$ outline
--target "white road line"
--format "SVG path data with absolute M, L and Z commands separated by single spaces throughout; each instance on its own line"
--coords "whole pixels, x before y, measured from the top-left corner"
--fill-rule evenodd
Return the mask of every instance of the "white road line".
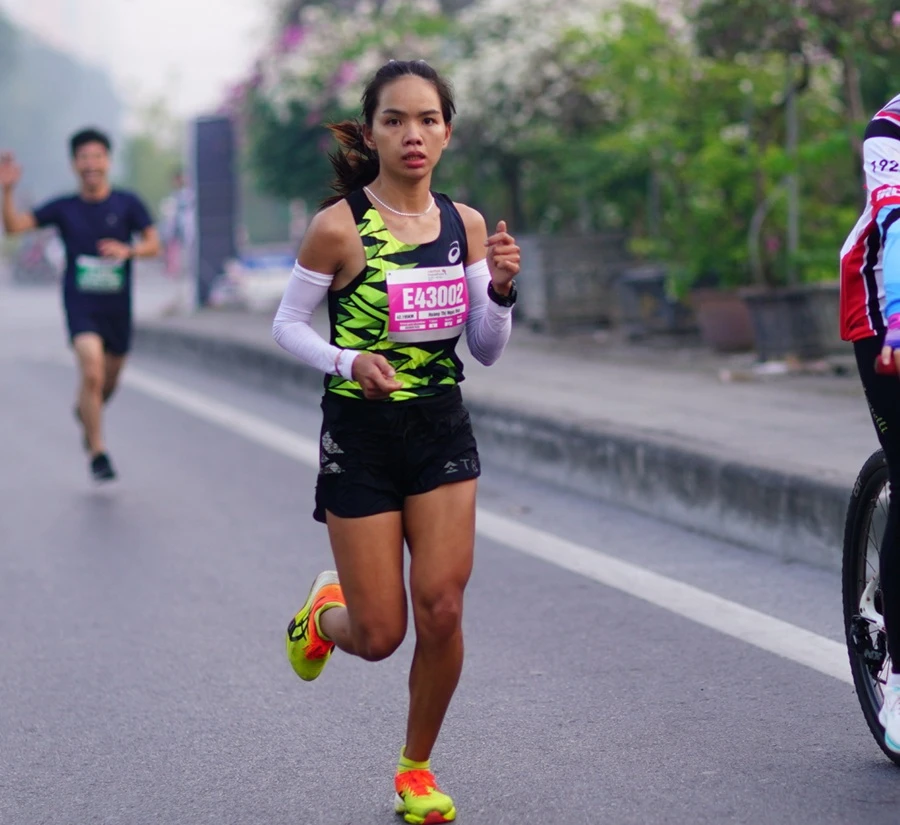
M 497 543 L 618 590 L 716 631 L 852 685 L 846 649 L 844 645 L 784 621 L 676 580 L 478 507 L 476 533 Z M 132 367 L 125 374 L 125 382 L 143 393 L 244 437 L 283 455 L 314 468 L 319 466 L 318 444 L 284 428 L 205 395 Z
M 124 375 L 125 383 L 157 399 L 207 421 L 213 423 L 304 464 L 319 468 L 318 443 L 298 436 L 287 429 L 270 423 L 259 417 L 248 413 L 177 384 L 154 376 L 129 366 Z

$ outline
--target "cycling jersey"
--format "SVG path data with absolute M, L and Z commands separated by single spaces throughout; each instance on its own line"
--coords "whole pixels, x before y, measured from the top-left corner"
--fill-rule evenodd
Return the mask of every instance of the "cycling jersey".
M 866 128 L 863 146 L 863 159 L 867 193 L 866 206 L 855 227 L 846 240 L 841 252 L 841 335 L 844 340 L 855 341 L 884 334 L 888 312 L 900 311 L 900 260 L 894 261 L 892 251 L 886 266 L 885 247 L 892 248 L 893 233 L 900 231 L 900 225 L 893 227 L 900 216 L 900 103 L 899 94 L 876 114 Z

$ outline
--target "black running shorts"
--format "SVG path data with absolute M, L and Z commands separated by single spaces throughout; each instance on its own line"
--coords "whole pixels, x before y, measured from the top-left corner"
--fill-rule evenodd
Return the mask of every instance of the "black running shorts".
M 132 321 L 131 314 L 127 312 L 98 312 L 93 310 L 71 307 L 66 307 L 66 315 L 70 341 L 80 334 L 87 333 L 97 334 L 103 341 L 104 351 L 112 355 L 123 356 L 127 354 L 130 349 L 132 330 Z
M 426 493 L 445 484 L 476 478 L 481 474 L 477 446 L 459 388 L 432 397 L 404 402 L 381 402 L 344 398 L 327 392 L 322 402 L 323 420 L 320 438 L 320 468 L 316 490 L 315 520 L 325 522 L 326 510 L 340 518 L 354 518 L 402 510 L 406 496 Z

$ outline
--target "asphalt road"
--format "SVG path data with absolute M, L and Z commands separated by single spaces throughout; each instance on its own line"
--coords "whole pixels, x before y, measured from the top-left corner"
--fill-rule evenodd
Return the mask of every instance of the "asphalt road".
M 283 655 L 283 630 L 317 572 L 330 565 L 325 530 L 311 519 L 314 472 L 300 449 L 317 435 L 316 409 L 175 365 L 134 357 L 128 382 L 110 407 L 107 442 L 122 478 L 101 488 L 91 484 L 71 413 L 74 379 L 52 291 L 0 290 L 0 586 L 0 822 L 4 825 L 332 825 L 393 823 L 391 777 L 403 731 L 411 639 L 389 661 L 371 665 L 337 653 L 319 681 L 308 685 L 295 678 Z M 841 661 L 839 583 L 835 575 L 778 561 L 488 468 L 481 484 L 477 564 L 466 602 L 467 661 L 463 679 L 432 762 L 465 825 L 709 823 L 897 823 L 900 775 L 870 738 Z M 763 650 L 753 632 L 775 618 L 784 623 L 775 650 Z M 821 646 L 822 667 L 800 664 L 810 638 Z M 683 583 L 700 589 L 686 609 Z M 144 296 L 145 307 L 164 294 L 163 287 Z M 748 624 L 743 607 L 762 614 Z

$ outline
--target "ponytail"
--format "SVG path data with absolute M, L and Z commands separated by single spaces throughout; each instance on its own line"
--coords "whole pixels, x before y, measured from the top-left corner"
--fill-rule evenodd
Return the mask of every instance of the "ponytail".
M 379 173 L 379 161 L 377 153 L 367 146 L 363 138 L 363 124 L 356 120 L 347 120 L 342 122 L 328 125 L 329 130 L 339 144 L 339 148 L 328 156 L 336 177 L 331 184 L 331 189 L 337 193 L 325 199 L 321 204 L 322 208 L 332 205 L 353 192 L 372 183 Z

